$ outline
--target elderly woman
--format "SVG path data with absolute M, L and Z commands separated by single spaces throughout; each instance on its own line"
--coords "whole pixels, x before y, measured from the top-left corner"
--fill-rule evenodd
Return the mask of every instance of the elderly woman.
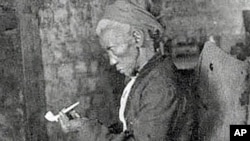
M 123 141 L 131 140 L 138 141 L 175 141 L 179 140 L 184 141 L 191 140 L 192 130 L 192 115 L 189 111 L 189 100 L 182 94 L 177 92 L 175 73 L 175 68 L 169 56 L 163 56 L 159 51 L 160 41 L 159 39 L 163 31 L 161 26 L 150 13 L 140 7 L 135 5 L 131 2 L 119 0 L 106 8 L 104 16 L 99 22 L 96 31 L 102 46 L 108 53 L 111 65 L 115 65 L 117 70 L 121 73 L 129 77 L 130 79 L 122 94 L 119 112 L 119 118 L 121 123 L 116 126 L 106 127 L 97 121 L 84 118 L 79 118 L 72 120 L 68 120 L 66 116 L 61 113 L 60 120 L 63 131 L 68 132 L 78 130 L 83 140 L 90 141 L 108 141 L 112 140 Z

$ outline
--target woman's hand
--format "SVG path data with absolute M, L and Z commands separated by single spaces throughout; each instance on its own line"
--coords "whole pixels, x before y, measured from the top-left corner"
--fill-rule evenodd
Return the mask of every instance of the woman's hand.
M 70 120 L 68 116 L 64 113 L 62 112 L 59 113 L 59 122 L 63 132 L 66 133 L 72 132 L 79 131 L 81 127 L 82 127 L 84 122 L 87 122 L 85 121 L 89 119 L 85 118 L 80 118 L 79 114 L 74 111 L 70 112 L 70 114 L 73 119 Z

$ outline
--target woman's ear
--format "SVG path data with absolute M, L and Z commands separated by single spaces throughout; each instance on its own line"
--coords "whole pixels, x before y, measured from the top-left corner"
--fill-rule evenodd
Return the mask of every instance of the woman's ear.
M 144 35 L 143 31 L 138 29 L 134 29 L 132 32 L 132 35 L 136 46 L 138 47 L 142 47 L 144 40 Z

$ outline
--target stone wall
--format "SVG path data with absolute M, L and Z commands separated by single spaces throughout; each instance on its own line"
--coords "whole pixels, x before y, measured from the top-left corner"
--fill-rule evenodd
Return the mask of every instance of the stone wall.
M 79 101 L 80 105 L 75 109 L 81 114 L 79 115 L 95 119 L 96 118 L 103 122 L 106 126 L 117 120 L 118 107 L 118 101 L 123 86 L 122 77 L 117 74 L 113 71 L 114 69 L 109 67 L 107 59 L 103 54 L 103 50 L 101 49 L 95 34 L 95 27 L 103 11 L 104 6 L 109 2 L 106 0 L 86 0 L 82 1 L 74 0 L 54 0 L 44 3 L 44 7 L 41 8 L 39 12 L 40 20 L 40 33 L 42 49 L 45 81 L 46 88 L 45 89 L 47 105 L 47 109 L 56 113 L 64 107 Z M 60 140 L 65 140 L 76 139 L 72 137 L 66 137 L 60 133 L 61 131 L 56 123 L 48 123 L 49 136 L 51 141 Z

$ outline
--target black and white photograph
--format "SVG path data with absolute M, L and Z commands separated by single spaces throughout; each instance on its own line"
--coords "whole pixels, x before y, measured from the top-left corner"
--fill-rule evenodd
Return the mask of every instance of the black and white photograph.
M 250 12 L 250 0 L 0 0 L 0 141 L 249 141 L 250 135 Z

